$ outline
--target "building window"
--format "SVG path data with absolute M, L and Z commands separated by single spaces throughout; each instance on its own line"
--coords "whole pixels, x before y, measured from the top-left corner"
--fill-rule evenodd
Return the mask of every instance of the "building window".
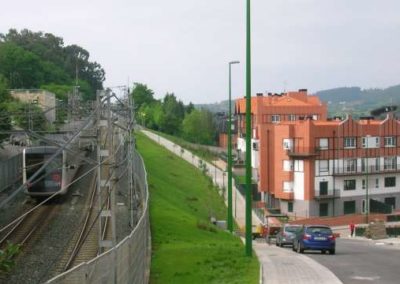
M 387 187 L 395 187 L 396 185 L 396 178 L 394 177 L 385 177 L 384 182 L 384 186 Z
M 356 210 L 354 209 L 356 209 L 356 205 L 355 201 L 344 201 L 343 204 L 344 214 L 354 214 Z
M 368 136 L 366 137 L 362 137 L 362 148 L 379 148 L 380 146 L 380 137 L 372 137 Z
M 365 172 L 367 168 L 366 161 L 367 163 L 367 159 L 365 158 L 361 158 L 361 171 L 364 172 Z
M 364 198 L 362 201 L 362 213 L 366 213 L 366 201 Z
M 293 212 L 293 202 L 288 202 L 288 212 Z
M 396 198 L 394 197 L 388 197 L 384 199 L 384 203 L 391 206 L 393 210 L 394 209 L 396 208 Z
M 380 158 L 375 158 L 375 171 L 379 171 L 380 167 Z
M 289 160 L 284 160 L 283 163 L 283 170 L 286 171 L 293 171 L 293 161 Z
M 293 192 L 293 182 L 289 182 L 285 181 L 284 183 L 283 181 L 283 191 L 286 192 Z
M 288 120 L 291 121 L 295 121 L 296 119 L 296 115 L 292 114 L 291 113 L 288 117 Z
M 297 172 L 304 172 L 304 161 L 302 160 L 294 160 L 294 171 Z
M 272 123 L 276 123 L 280 121 L 280 115 L 272 115 L 271 118 Z
M 356 138 L 354 137 L 345 137 L 344 140 L 344 148 L 355 148 L 356 146 Z
M 356 188 L 356 180 L 344 180 L 344 190 L 355 190 Z
M 288 212 L 293 212 L 293 202 L 288 202 Z
M 362 179 L 362 189 L 366 189 L 366 179 Z
M 258 151 L 259 149 L 259 143 L 257 142 L 253 142 L 252 145 L 253 145 L 253 149 L 254 151 Z
M 376 178 L 375 181 L 375 188 L 379 188 L 379 178 Z
M 384 160 L 384 170 L 392 170 L 396 169 L 396 157 L 394 156 L 392 157 L 385 157 Z
M 328 143 L 328 138 L 320 138 L 319 141 L 319 149 L 322 150 L 327 150 L 329 146 Z
M 345 162 L 345 172 L 348 173 L 356 172 L 357 166 L 357 159 L 347 159 L 343 162 Z
M 291 150 L 293 147 L 293 140 L 291 139 L 283 139 L 283 149 L 287 150 Z
M 384 137 L 384 146 L 387 147 L 395 147 L 396 145 L 396 137 L 392 136 L 388 137 Z
M 319 192 L 320 190 L 319 194 L 320 196 L 327 195 L 328 195 L 328 182 L 326 181 L 321 181 L 319 184 Z
M 329 165 L 328 160 L 319 160 L 319 172 L 328 172 L 329 170 Z

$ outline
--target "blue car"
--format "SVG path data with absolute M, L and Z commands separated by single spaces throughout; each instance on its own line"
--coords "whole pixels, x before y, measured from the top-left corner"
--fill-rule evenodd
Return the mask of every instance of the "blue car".
M 293 241 L 293 251 L 297 251 L 298 253 L 302 253 L 306 250 L 319 250 L 324 254 L 327 250 L 331 254 L 335 254 L 336 242 L 336 238 L 332 231 L 330 227 L 321 225 L 306 225 L 300 230 L 296 236 Z

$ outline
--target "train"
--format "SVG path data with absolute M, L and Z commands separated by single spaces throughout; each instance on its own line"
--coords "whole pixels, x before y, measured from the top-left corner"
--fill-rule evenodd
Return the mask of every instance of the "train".
M 61 148 L 54 146 L 35 146 L 35 147 L 24 148 L 22 155 L 23 177 L 23 182 L 25 185 L 24 193 L 32 197 L 47 197 L 57 193 L 61 195 L 65 195 L 79 168 L 82 163 L 82 158 L 86 155 L 84 151 L 71 152 L 65 149 L 60 152 L 32 181 L 28 181 L 42 166 L 46 161 L 56 153 Z

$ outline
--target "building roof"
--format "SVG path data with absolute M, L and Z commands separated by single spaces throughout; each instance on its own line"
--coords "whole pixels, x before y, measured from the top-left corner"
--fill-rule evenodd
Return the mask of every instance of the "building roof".
M 323 104 L 320 100 L 318 96 L 308 95 L 306 91 L 301 91 L 297 92 L 289 92 L 275 95 L 269 94 L 266 96 L 256 96 L 251 98 L 251 112 L 256 114 L 256 110 L 260 107 L 293 107 L 322 106 Z M 246 108 L 246 98 L 237 99 L 235 105 L 237 113 L 244 113 Z

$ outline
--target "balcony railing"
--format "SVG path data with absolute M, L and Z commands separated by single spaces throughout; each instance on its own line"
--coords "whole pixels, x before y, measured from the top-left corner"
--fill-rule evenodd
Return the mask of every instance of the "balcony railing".
M 335 167 L 333 173 L 333 175 L 339 176 L 348 175 L 364 175 L 368 174 L 387 173 L 395 173 L 400 172 L 400 164 L 396 164 L 398 165 L 383 166 L 385 165 L 374 166 L 376 165 L 361 167 L 359 166 L 355 168 L 349 167 Z
M 291 157 L 309 157 L 316 156 L 320 153 L 319 152 L 315 147 L 294 147 L 292 148 L 287 150 L 287 155 Z
M 334 189 L 322 190 L 319 189 L 315 190 L 315 199 L 324 199 L 339 198 L 340 196 L 340 190 L 338 189 Z

